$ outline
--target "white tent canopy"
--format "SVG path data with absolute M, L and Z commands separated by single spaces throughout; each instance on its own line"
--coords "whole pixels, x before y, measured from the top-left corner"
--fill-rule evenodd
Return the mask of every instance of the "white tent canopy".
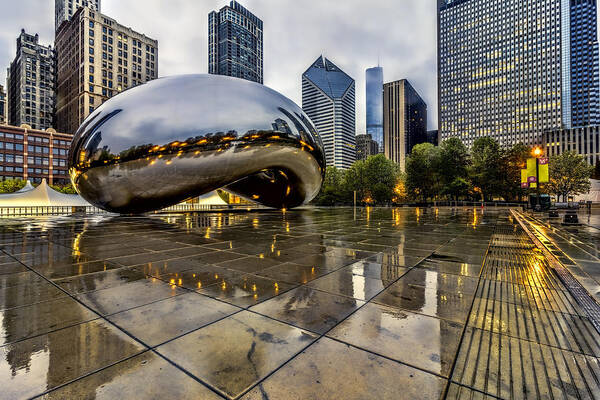
M 218 195 L 217 191 L 212 191 L 208 193 L 198 197 L 198 204 L 205 205 L 227 205 L 227 203 Z
M 64 206 L 69 207 L 86 206 L 90 206 L 90 204 L 78 195 L 70 195 L 57 192 L 49 187 L 44 179 L 40 185 L 32 190 L 21 192 L 17 192 L 9 194 L 0 195 L 0 207 L 26 207 L 49 206 Z
M 31 184 L 30 180 L 27 180 L 25 186 L 21 189 L 16 192 L 17 193 L 22 193 L 30 191 L 35 189 L 35 187 Z

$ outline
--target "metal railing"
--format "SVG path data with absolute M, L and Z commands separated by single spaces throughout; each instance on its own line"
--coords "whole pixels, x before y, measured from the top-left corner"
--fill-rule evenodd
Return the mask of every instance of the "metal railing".
M 55 215 L 85 214 L 106 214 L 107 212 L 96 207 L 90 206 L 80 206 L 76 207 L 68 206 L 23 206 L 21 207 L 0 207 L 0 217 L 36 216 Z
M 261 209 L 268 209 L 270 208 L 261 205 L 255 204 L 235 204 L 215 205 L 197 204 L 191 203 L 193 204 L 179 204 L 155 211 L 154 213 L 188 212 L 216 211 L 248 210 L 246 211 Z
M 65 206 L 32 206 L 8 207 L 0 206 L 0 218 L 5 217 L 37 216 L 56 215 L 87 214 L 108 214 L 110 213 L 94 206 L 83 206 L 79 207 Z M 180 204 L 162 209 L 154 212 L 154 214 L 190 212 L 231 211 L 239 211 L 246 210 L 248 211 L 260 209 L 268 209 L 268 207 L 257 205 L 242 204 L 224 205 L 188 204 Z

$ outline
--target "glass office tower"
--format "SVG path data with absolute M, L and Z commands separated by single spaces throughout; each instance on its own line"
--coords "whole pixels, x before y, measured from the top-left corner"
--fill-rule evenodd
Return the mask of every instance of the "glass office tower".
M 208 20 L 209 24 L 209 44 L 208 48 L 209 54 L 208 61 L 210 74 L 226 75 L 263 83 L 263 21 L 235 1 L 231 1 L 230 5 L 209 13 Z
M 347 169 L 356 161 L 355 138 L 355 81 L 326 58 L 321 56 L 302 74 L 302 108 L 315 125 L 323 142 L 325 149 L 327 166 L 334 166 L 341 169 Z
M 598 54 L 596 38 L 595 0 L 449 0 L 438 0 L 438 61 L 440 141 L 455 136 L 461 138 L 469 147 L 477 137 L 492 136 L 505 146 L 520 142 L 527 144 L 540 144 L 542 132 L 592 122 L 598 111 Z
M 571 81 L 571 107 L 572 111 L 571 120 L 572 127 L 577 127 L 600 124 L 600 87 L 598 53 L 597 24 L 597 9 L 596 0 L 571 0 L 570 9 L 570 31 L 571 43 L 570 47 Z
M 380 66 L 366 69 L 366 133 L 371 135 L 373 141 L 377 142 L 379 150 L 383 153 L 383 70 Z
M 415 145 L 427 142 L 427 105 L 418 93 L 407 80 L 404 79 L 384 84 L 383 106 L 384 110 L 384 153 L 386 157 L 399 165 L 401 170 L 405 171 L 406 158 L 411 152 Z

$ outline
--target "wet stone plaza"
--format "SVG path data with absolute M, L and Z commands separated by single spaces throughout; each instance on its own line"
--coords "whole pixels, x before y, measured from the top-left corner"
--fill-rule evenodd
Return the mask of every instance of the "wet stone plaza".
M 159 215 L 145 217 L 77 216 L 6 219 L 0 221 L 0 399 L 280 399 L 538 399 L 600 399 L 600 338 L 592 315 L 521 225 L 526 223 L 508 210 L 432 208 L 370 209 L 307 209 L 303 210 Z M 599 230 L 582 233 L 580 239 L 600 234 Z

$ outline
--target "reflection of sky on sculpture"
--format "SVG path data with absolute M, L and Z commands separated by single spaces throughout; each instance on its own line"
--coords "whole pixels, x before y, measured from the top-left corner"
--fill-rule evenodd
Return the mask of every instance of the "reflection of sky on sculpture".
M 175 141 L 208 134 L 235 130 L 240 138 L 249 130 L 271 130 L 275 118 L 286 120 L 293 133 L 297 135 L 297 129 L 293 121 L 277 108 L 283 104 L 288 105 L 288 111 L 300 113 L 300 108 L 291 101 L 280 94 L 266 87 L 248 81 L 226 77 L 217 81 L 207 79 L 206 75 L 189 75 L 185 76 L 162 78 L 122 93 L 109 101 L 110 109 L 121 108 L 123 115 L 117 119 L 106 121 L 101 130 L 112 131 L 110 136 L 103 136 L 102 146 L 108 146 L 111 152 L 116 153 L 140 144 L 140 138 L 130 135 L 131 131 L 144 132 L 141 143 L 161 145 Z M 94 118 L 108 107 L 102 105 L 88 118 Z M 264 89 L 268 95 L 256 89 L 256 85 Z M 138 101 L 140 95 L 144 102 Z

